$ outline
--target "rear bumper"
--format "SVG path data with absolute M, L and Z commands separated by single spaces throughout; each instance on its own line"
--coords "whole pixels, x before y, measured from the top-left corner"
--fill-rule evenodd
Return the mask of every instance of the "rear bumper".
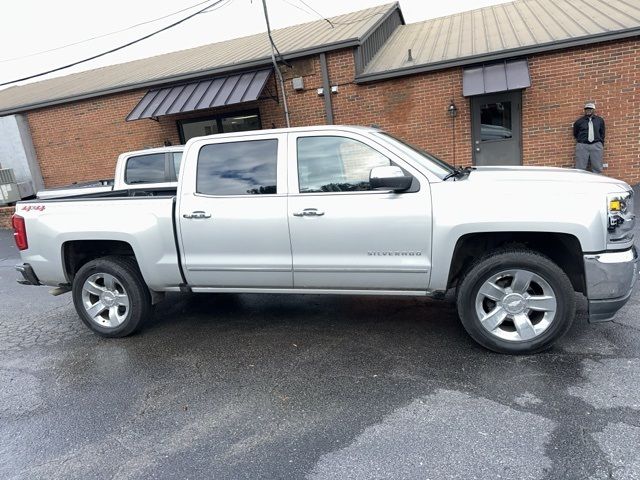
M 18 283 L 26 285 L 41 285 L 41 284 L 34 271 L 30 264 L 24 263 L 25 264 L 16 265 L 16 270 L 22 274 L 23 279 L 18 281 Z
M 588 301 L 590 322 L 600 322 L 612 320 L 617 312 L 625 305 L 631 296 L 638 277 L 638 268 L 639 262 L 637 250 L 633 247 L 627 250 L 618 252 L 608 252 L 596 254 L 588 254 L 584 256 L 586 283 L 586 293 Z

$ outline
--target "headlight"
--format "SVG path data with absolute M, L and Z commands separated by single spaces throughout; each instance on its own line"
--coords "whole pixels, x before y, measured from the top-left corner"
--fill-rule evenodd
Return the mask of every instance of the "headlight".
M 609 205 L 609 213 L 619 212 L 626 213 L 627 209 L 627 201 L 619 196 L 610 196 Z
M 608 194 L 607 199 L 608 223 L 607 227 L 608 231 L 608 243 L 615 248 L 616 244 L 629 242 L 633 240 L 635 222 L 633 190 L 622 193 Z

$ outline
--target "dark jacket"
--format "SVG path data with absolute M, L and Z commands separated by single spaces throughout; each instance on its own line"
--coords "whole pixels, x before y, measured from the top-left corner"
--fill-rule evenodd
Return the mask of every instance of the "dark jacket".
M 585 114 L 573 123 L 573 135 L 578 143 L 585 143 L 585 144 L 601 142 L 604 144 L 605 138 L 605 123 L 603 118 L 593 114 L 591 118 L 592 119 L 594 131 L 594 141 L 589 143 L 588 139 L 589 117 Z

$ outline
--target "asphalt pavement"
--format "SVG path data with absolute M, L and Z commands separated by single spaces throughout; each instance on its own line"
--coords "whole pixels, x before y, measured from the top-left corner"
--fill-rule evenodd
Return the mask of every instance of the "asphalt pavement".
M 77 317 L 69 295 L 50 297 L 47 287 L 28 287 L 15 284 L 18 255 L 9 231 L 0 230 L 0 478 L 56 478 L 375 479 L 639 479 L 640 469 L 640 288 L 612 323 L 588 325 L 583 299 L 571 331 L 550 352 L 517 357 L 490 353 L 477 345 L 463 332 L 452 303 L 413 298 L 258 295 L 172 295 L 155 307 L 155 313 L 138 335 L 123 339 L 102 339 L 86 329 Z

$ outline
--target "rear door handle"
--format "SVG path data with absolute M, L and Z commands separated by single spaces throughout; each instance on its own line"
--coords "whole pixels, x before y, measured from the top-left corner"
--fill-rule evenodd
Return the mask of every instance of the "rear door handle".
M 183 214 L 183 218 L 188 219 L 207 219 L 211 217 L 211 214 L 209 214 L 203 211 L 195 211 L 190 214 Z
M 325 212 L 321 212 L 314 208 L 306 208 L 308 209 L 305 209 L 301 212 L 294 212 L 293 215 L 299 217 L 307 216 L 308 217 L 312 217 L 323 216 Z

